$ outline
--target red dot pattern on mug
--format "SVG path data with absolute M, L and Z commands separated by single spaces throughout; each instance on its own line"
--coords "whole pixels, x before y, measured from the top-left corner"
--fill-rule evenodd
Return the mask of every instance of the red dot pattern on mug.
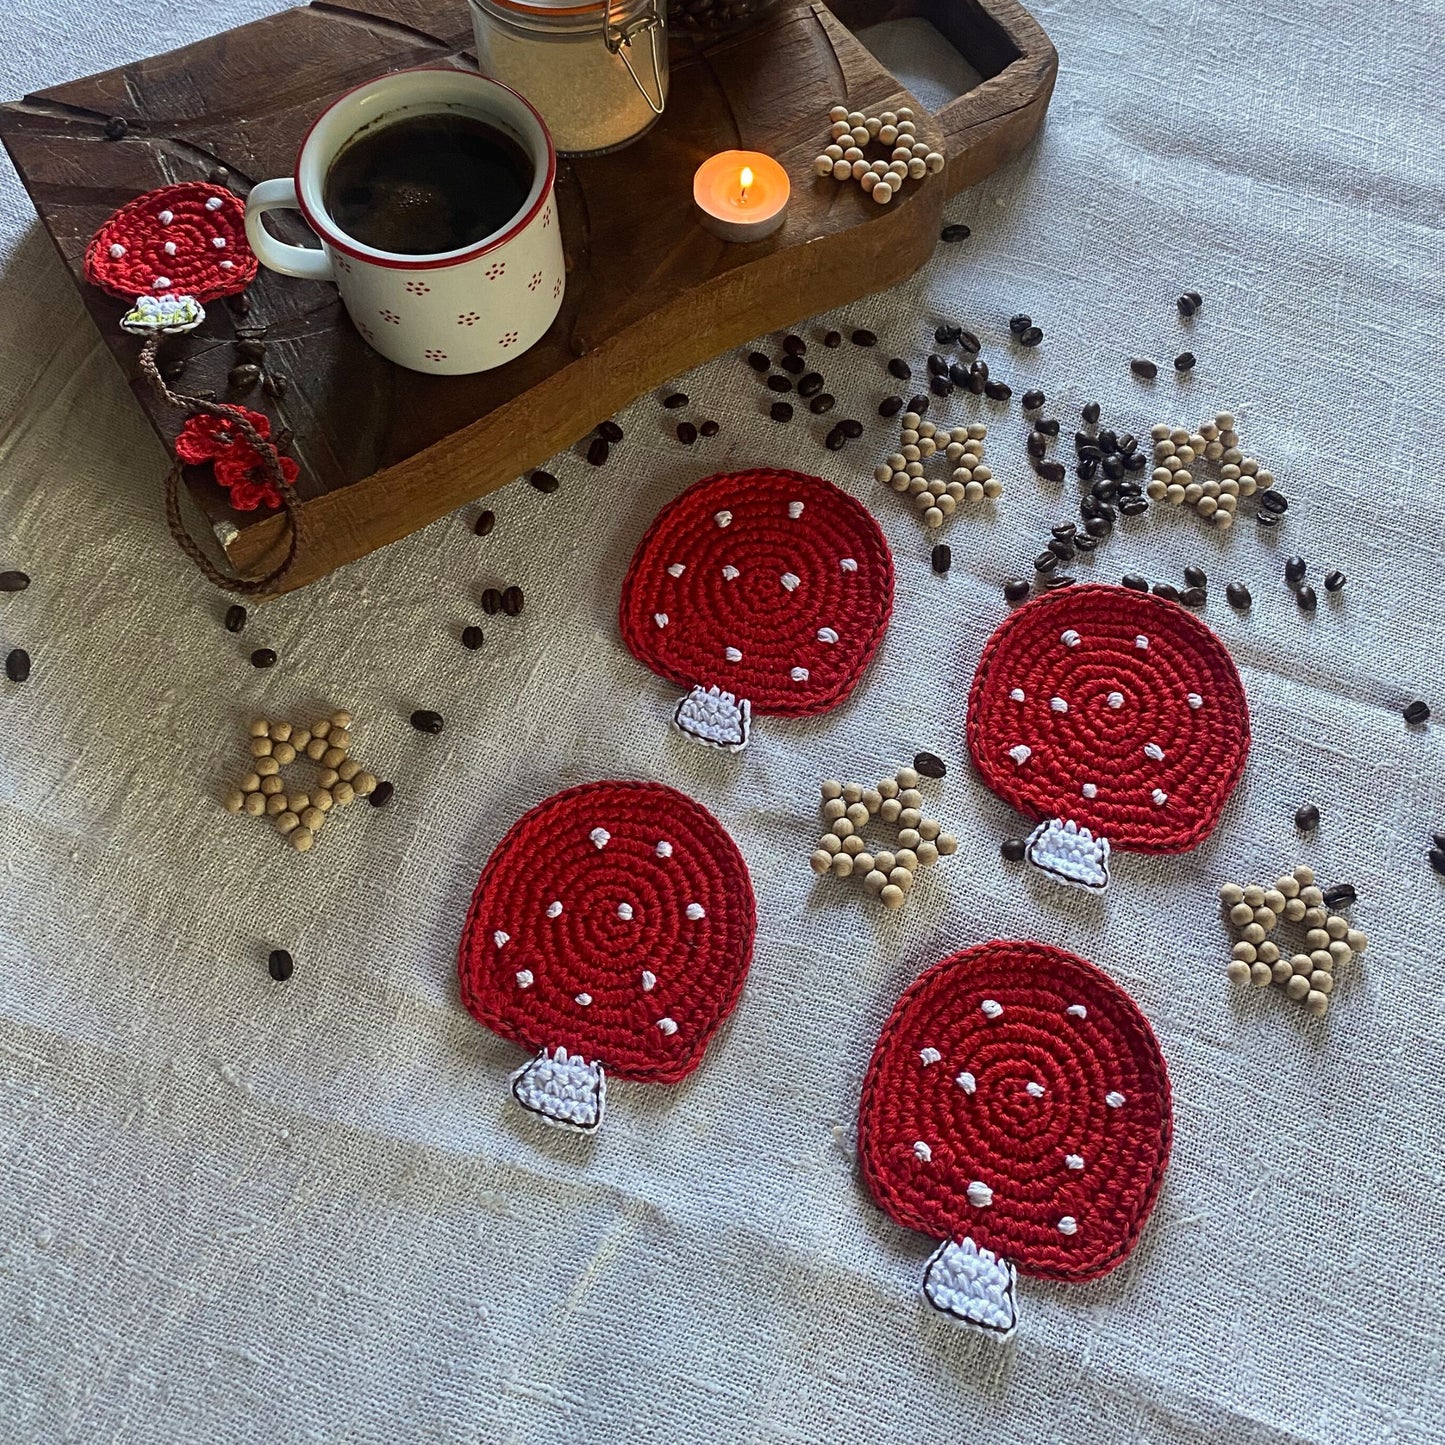
M 859 1150 L 864 1179 L 877 1204 L 897 1223 L 940 1240 L 971 1240 L 1011 1261 L 1024 1274 L 1074 1281 L 1095 1278 L 1114 1268 L 1131 1251 L 1156 1201 L 1169 1157 L 1172 1133 L 1171 1093 L 1165 1062 L 1147 1021 L 1129 996 L 1099 969 L 1073 954 L 1040 943 L 993 941 L 950 956 L 926 971 L 905 991 L 878 1040 L 864 1085 L 859 1117 Z
M 975 764 L 990 789 L 1029 817 L 1069 819 L 1104 835 L 1116 846 L 1140 852 L 1173 852 L 1191 849 L 1209 835 L 1245 767 L 1250 738 L 1247 702 L 1235 664 L 1215 634 L 1177 603 L 1120 587 L 1095 585 L 1062 589 L 1022 606 L 996 630 L 984 649 L 970 693 L 966 737 Z
M 112 295 L 132 300 L 139 296 L 188 295 L 202 302 L 241 292 L 257 274 L 257 260 L 246 239 L 243 202 L 225 188 L 201 182 L 187 182 L 147 192 L 116 211 L 92 238 L 84 257 L 85 279 Z
M 673 789 L 652 782 L 599 782 L 561 791 L 523 816 L 508 832 L 483 869 L 460 947 L 459 972 L 463 1003 L 476 1019 L 500 1035 L 534 1050 L 561 1048 L 601 1063 L 617 1078 L 674 1083 L 695 1069 L 714 1031 L 736 1005 L 751 959 L 756 920 L 754 896 L 746 864 L 730 836 L 707 810 Z
M 893 565 L 884 537 L 868 510 L 826 480 L 800 473 L 771 469 L 719 475 L 698 482 L 660 512 L 636 551 L 624 583 L 620 612 L 621 634 L 629 650 L 655 673 L 683 686 L 717 687 L 749 700 L 755 712 L 794 717 L 829 710 L 847 697 L 881 641 L 893 607 Z

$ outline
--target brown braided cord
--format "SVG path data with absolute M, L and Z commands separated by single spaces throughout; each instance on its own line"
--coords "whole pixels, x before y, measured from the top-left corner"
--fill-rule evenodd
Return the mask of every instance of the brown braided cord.
M 149 383 L 168 404 L 193 413 L 200 412 L 224 418 L 256 451 L 281 498 L 289 524 L 289 543 L 285 558 L 277 567 L 259 578 L 243 578 L 219 570 L 186 527 L 180 508 L 180 485 L 184 465 L 177 457 L 165 478 L 164 495 L 167 526 L 176 543 L 214 585 L 235 594 L 253 596 L 271 591 L 289 575 L 305 537 L 300 498 L 280 467 L 276 446 L 261 437 L 240 408 L 171 391 L 161 376 L 156 359 L 160 335 L 152 334 L 145 342 L 138 362 Z

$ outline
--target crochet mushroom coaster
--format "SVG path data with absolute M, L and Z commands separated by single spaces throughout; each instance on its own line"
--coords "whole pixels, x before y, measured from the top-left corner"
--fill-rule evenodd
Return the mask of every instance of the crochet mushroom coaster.
M 599 782 L 561 791 L 523 816 L 506 834 L 481 873 L 461 943 L 458 970 L 463 1004 L 480 1023 L 537 1054 L 510 1077 L 516 1102 L 552 1125 L 590 1133 L 603 1122 L 607 1072 L 624 1080 L 676 1084 L 697 1066 L 711 1037 L 736 1004 L 751 960 L 755 927 L 754 895 L 745 862 L 731 838 L 707 810 L 673 789 L 649 782 Z
M 958 953 L 931 967 L 907 989 L 880 1034 L 864 1085 L 859 1118 L 859 1151 L 864 1180 L 877 1204 L 898 1224 L 943 1240 L 926 1267 L 922 1291 L 929 1306 L 954 1319 L 1006 1338 L 1017 1325 L 1016 1273 L 1068 1282 L 1095 1279 L 1116 1267 L 1134 1247 L 1158 1197 L 1172 1142 L 1171 1094 L 1165 1062 L 1149 1024 L 1128 995 L 1095 966 L 1065 951 L 1034 942 L 994 941 Z
M 1179 852 L 1194 848 L 1209 835 L 1246 765 L 1250 734 L 1246 697 L 1233 661 L 1217 636 L 1179 604 L 1118 586 L 1077 586 L 1044 595 L 1021 607 L 996 630 L 985 647 L 970 693 L 966 737 L 975 765 L 991 790 L 1040 823 L 1028 840 L 1028 859 L 1058 880 L 1096 892 L 1108 887 L 1110 846 L 1141 852 Z
M 894 581 L 891 553 L 879 527 L 865 507 L 823 479 L 790 471 L 759 470 L 714 476 L 696 483 L 659 513 L 632 558 L 622 591 L 620 617 L 623 640 L 634 656 L 659 675 L 688 690 L 673 715 L 679 731 L 705 745 L 736 752 L 747 745 L 753 713 L 794 716 L 826 712 L 847 698 L 880 643 L 891 613 Z

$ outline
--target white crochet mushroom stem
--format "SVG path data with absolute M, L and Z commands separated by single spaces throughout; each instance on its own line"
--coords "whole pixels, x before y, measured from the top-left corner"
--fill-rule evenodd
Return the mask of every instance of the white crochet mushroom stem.
M 926 1267 L 922 1288 L 925 1299 L 935 1309 L 953 1319 L 981 1330 L 998 1339 L 1008 1339 L 1017 1327 L 1016 1272 L 1013 1263 L 999 1258 L 993 1251 L 978 1248 L 969 1237 L 959 1242 L 945 1241 L 931 1256 Z
M 714 686 L 707 688 L 698 685 L 680 700 L 674 715 L 674 725 L 680 732 L 705 746 L 736 752 L 746 747 L 749 739 L 751 723 L 751 706 L 749 701 Z
M 1109 884 L 1110 843 L 1106 837 L 1095 835 L 1071 820 L 1053 819 L 1039 825 L 1029 837 L 1025 857 L 1049 876 L 1065 884 L 1093 892 L 1104 892 Z
M 602 1122 L 605 1108 L 606 1080 L 602 1064 L 574 1054 L 559 1046 L 553 1053 L 545 1049 L 510 1076 L 511 1091 L 517 1102 L 549 1125 L 588 1134 L 595 1132 Z

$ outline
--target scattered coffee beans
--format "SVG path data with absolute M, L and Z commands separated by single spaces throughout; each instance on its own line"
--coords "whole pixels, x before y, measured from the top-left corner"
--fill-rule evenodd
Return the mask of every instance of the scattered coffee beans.
M 1012 397 L 1012 390 L 1006 383 L 996 380 L 990 380 L 984 384 L 985 394 L 992 400 L 1005 401 Z
M 501 610 L 506 616 L 516 617 L 523 611 L 524 603 L 524 595 L 520 587 L 513 585 L 503 591 L 501 597 Z
M 769 389 L 778 393 L 787 393 L 793 391 L 793 383 L 786 375 L 773 374 L 768 377 L 766 383 Z
M 1192 370 L 1197 363 L 1197 359 L 1191 351 L 1185 351 L 1176 356 L 1173 365 L 1177 372 L 1186 373 Z
M 1316 591 L 1311 585 L 1305 583 L 1297 591 L 1296 596 L 1299 607 L 1306 612 L 1312 612 L 1316 610 L 1318 602 Z
M 104 138 L 109 141 L 117 141 L 124 138 L 128 133 L 129 125 L 125 118 L 117 116 L 107 120 L 102 131 Z
M 945 226 L 940 233 L 941 241 L 951 244 L 967 239 L 971 234 L 971 228 L 964 224 L 956 223 Z
M 1437 847 L 1430 850 L 1428 854 L 1428 859 L 1432 868 L 1440 875 L 1445 876 L 1445 848 Z
M 1428 722 L 1432 712 L 1427 704 L 1421 700 L 1416 700 L 1409 703 L 1403 711 L 1403 717 L 1407 724 L 1414 725 L 1420 725 Z
M 906 361 L 894 356 L 887 364 L 887 371 L 896 378 L 905 381 L 911 379 L 912 373 L 911 368 Z M 930 357 L 930 370 L 935 359 Z
M 1320 821 L 1320 812 L 1317 806 L 1309 803 L 1298 808 L 1294 816 L 1294 822 L 1297 829 L 1302 832 L 1312 832 L 1317 829 Z
M 378 808 L 386 806 L 394 795 L 394 785 L 389 781 L 382 780 L 378 782 L 374 790 L 369 796 L 369 801 L 372 806 Z
M 491 534 L 495 526 L 496 518 L 493 511 L 487 509 L 480 512 L 474 523 L 473 530 L 478 537 L 485 537 Z
M 942 323 L 936 329 L 934 335 L 936 344 L 947 346 L 953 345 L 957 343 L 961 335 L 962 327 L 948 323 Z
M 1206 573 L 1200 567 L 1191 565 L 1184 568 L 1183 573 L 1184 579 L 1187 585 L 1193 587 L 1206 587 L 1208 579 Z
M 705 438 L 710 438 L 719 434 L 720 429 L 720 425 L 717 421 L 709 419 L 702 422 L 699 426 L 699 434 Z
M 1282 513 L 1288 510 L 1289 505 L 1287 497 L 1276 491 L 1270 490 L 1263 493 L 1260 499 L 1261 509 L 1269 512 Z
M 1329 593 L 1336 593 L 1343 588 L 1347 580 L 1345 574 L 1338 570 L 1332 570 L 1324 577 L 1324 586 Z
M 445 724 L 444 719 L 440 713 L 430 709 L 420 709 L 411 713 L 410 720 L 412 727 L 418 731 L 431 735 L 436 735 L 443 731 Z
M 1292 585 L 1296 585 L 1302 582 L 1306 574 L 1306 560 L 1299 556 L 1291 556 L 1286 561 L 1284 572 L 1285 580 Z
M 806 362 L 803 357 L 795 355 L 785 355 L 778 363 L 780 369 L 795 377 L 806 370 Z
M 1010 318 L 1008 325 L 1010 332 L 1015 336 L 1021 336 L 1023 332 L 1032 326 L 1032 320 L 1027 314 L 1017 314 Z
M 961 329 L 958 338 L 958 344 L 963 351 L 975 355 L 981 351 L 982 341 L 976 334 L 966 329 Z
M 289 389 L 289 379 L 284 373 L 268 372 L 263 376 L 262 385 L 262 390 L 265 395 L 274 398 L 284 398 Z
M 807 348 L 803 338 L 795 334 L 788 334 L 782 339 L 781 348 L 787 355 L 801 356 L 806 353 Z
M 294 969 L 294 961 L 289 952 L 283 949 L 275 949 L 269 954 L 268 963 L 268 972 L 270 977 L 277 982 L 283 982 L 291 979 Z
M 266 352 L 266 345 L 264 339 L 252 337 L 236 341 L 234 345 L 235 352 L 243 359 L 257 361 L 263 360 Z
M 1017 578 L 1012 578 L 1005 581 L 1003 591 L 1006 600 L 1010 602 L 1018 602 L 1028 598 L 1030 591 L 1030 584 L 1025 580 Z
M 30 584 L 30 577 L 22 571 L 12 570 L 0 573 L 0 592 L 13 593 L 25 590 Z
M 1186 293 L 1178 297 L 1176 304 L 1180 316 L 1186 319 L 1193 317 L 1198 309 L 1198 304 L 1194 298 L 1197 293 Z
M 853 439 L 860 438 L 863 434 L 864 428 L 861 422 L 855 419 L 850 418 L 839 422 L 838 428 L 846 438 Z
M 1057 590 L 1075 584 L 1076 578 L 1071 575 L 1055 574 L 1042 579 L 1044 590 L 1049 591 Z
M 1137 378 L 1151 380 L 1156 379 L 1158 372 L 1157 364 L 1147 358 L 1134 358 L 1130 363 L 1130 370 Z
M 1033 389 L 1024 393 L 1021 399 L 1021 405 L 1027 410 L 1036 410 L 1042 408 L 1046 402 L 1045 394 L 1041 390 Z
M 484 640 L 484 634 L 480 627 L 472 625 L 464 628 L 461 634 L 462 645 L 469 650 L 476 650 L 482 647 Z
M 228 373 L 228 382 L 231 388 L 244 393 L 254 388 L 260 379 L 261 373 L 260 367 L 253 363 L 243 363 L 232 367 Z
M 779 401 L 772 404 L 770 408 L 770 416 L 775 422 L 786 423 L 792 420 L 794 413 L 792 405 L 786 402 Z
M 258 648 L 251 653 L 250 660 L 253 666 L 259 669 L 271 668 L 277 661 L 277 655 L 274 650 L 267 648 Z
M 586 459 L 592 465 L 598 467 L 605 465 L 608 460 L 610 453 L 609 443 L 604 436 L 597 435 L 592 440 L 586 453 Z
M 753 351 L 747 358 L 748 365 L 757 372 L 764 373 L 771 369 L 771 359 L 763 352 Z
M 1323 904 L 1328 908 L 1333 909 L 1348 905 L 1357 901 L 1357 891 L 1353 884 L 1342 882 L 1330 886 L 1323 891 Z
M 1026 348 L 1035 348 L 1042 342 L 1044 335 L 1042 329 L 1036 326 L 1030 326 L 1021 333 L 1018 338 L 1019 344 Z
M 1000 846 L 1001 857 L 1005 860 L 1011 862 L 1022 862 L 1026 855 L 1026 840 L 1019 838 L 1004 839 Z
M 1180 601 L 1180 593 L 1172 584 L 1164 583 L 1158 583 L 1153 586 L 1152 591 L 1154 595 L 1168 601 Z
M 488 588 L 483 591 L 481 598 L 481 606 L 484 613 L 488 615 L 494 615 L 501 609 L 501 593 L 499 589 L 493 588 Z
M 843 339 L 840 332 L 834 330 L 830 330 L 825 333 L 823 340 L 824 346 L 830 349 L 835 349 L 841 345 Z
M 1096 402 L 1088 402 L 1081 409 L 1081 418 L 1086 424 L 1093 425 L 1099 421 L 1101 412 L 1100 404 Z
M 1150 589 L 1150 585 L 1147 579 L 1137 574 L 1126 574 L 1121 580 L 1121 585 L 1131 590 L 1147 593 Z
M 613 420 L 609 419 L 602 422 L 596 428 L 597 433 L 611 444 L 619 443 L 624 437 L 623 429 Z
M 824 392 L 810 398 L 809 410 L 814 414 L 821 415 L 831 411 L 836 403 L 835 397 L 831 393 Z
M 1061 462 L 1049 459 L 1035 461 L 1034 470 L 1039 477 L 1047 481 L 1055 483 L 1062 483 L 1065 478 L 1065 469 Z
M 952 558 L 951 549 L 947 544 L 936 544 L 931 551 L 931 566 L 935 572 L 941 574 L 946 573 L 950 570 Z
M 871 330 L 861 328 L 853 331 L 851 335 L 852 342 L 858 346 L 868 348 L 876 346 L 878 338 Z
M 1205 606 L 1207 602 L 1207 591 L 1202 587 L 1193 586 L 1185 588 L 1179 595 L 1179 600 L 1186 606 L 1193 608 L 1199 608 Z
M 799 378 L 796 384 L 796 388 L 799 395 L 806 398 L 812 397 L 822 392 L 825 383 L 822 375 L 817 372 L 809 372 Z
M 247 609 L 239 604 L 234 604 L 227 608 L 224 619 L 224 626 L 227 631 L 234 634 L 239 634 L 244 630 L 248 616 Z
M 17 647 L 7 655 L 5 666 L 6 675 L 10 681 L 17 683 L 23 683 L 27 681 L 31 672 L 31 658 L 27 651 Z
M 685 445 L 692 446 L 697 439 L 698 433 L 697 427 L 692 422 L 684 421 L 677 424 L 675 431 L 679 441 Z
M 560 485 L 559 478 L 547 471 L 539 469 L 532 472 L 528 479 L 531 486 L 540 492 L 547 494 L 555 492 Z
M 933 779 L 943 779 L 947 773 L 946 765 L 941 758 L 930 752 L 924 751 L 917 753 L 913 761 L 913 767 L 920 775 Z
M 1242 611 L 1250 609 L 1252 605 L 1252 596 L 1247 586 L 1239 582 L 1231 582 L 1226 589 L 1226 594 L 1229 604 L 1236 609 Z
M 662 403 L 663 407 L 669 409 L 678 409 L 687 405 L 689 400 L 687 394 L 682 392 L 674 392 L 663 398 Z
M 847 437 L 839 428 L 835 427 L 827 433 L 824 443 L 827 449 L 835 451 L 840 450 L 846 445 Z
M 898 414 L 903 409 L 903 398 L 893 395 L 884 398 L 878 408 L 878 414 L 883 417 L 890 418 Z

